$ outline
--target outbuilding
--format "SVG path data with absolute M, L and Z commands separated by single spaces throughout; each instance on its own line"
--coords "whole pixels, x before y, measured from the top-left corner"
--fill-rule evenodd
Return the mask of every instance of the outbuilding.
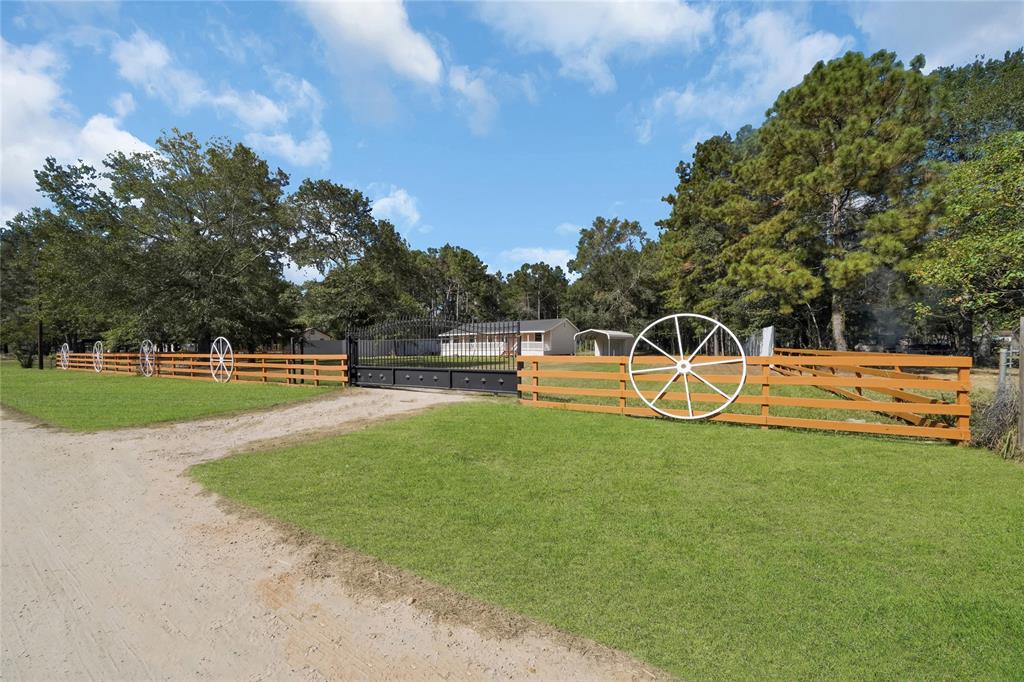
M 524 355 L 572 355 L 575 349 L 574 334 L 579 330 L 566 318 L 468 323 L 440 335 L 442 356 L 479 356 Z
M 627 332 L 613 330 L 593 329 L 588 329 L 575 334 L 574 341 L 578 350 L 582 343 L 583 349 L 592 344 L 594 356 L 620 356 L 629 354 L 635 337 Z

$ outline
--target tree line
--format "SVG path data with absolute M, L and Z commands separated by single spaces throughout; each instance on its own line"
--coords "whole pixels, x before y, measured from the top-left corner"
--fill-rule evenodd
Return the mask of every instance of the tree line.
M 893 333 L 949 344 L 959 353 L 988 357 L 991 332 L 1024 312 L 1024 50 L 924 74 L 922 57 L 905 66 L 890 52 L 856 53 L 816 65 L 798 85 L 782 93 L 759 124 L 698 143 L 692 161 L 681 162 L 654 239 L 635 220 L 600 216 L 582 230 L 568 271 L 543 263 L 524 264 L 512 273 L 491 273 L 477 254 L 458 246 L 413 250 L 390 222 L 375 218 L 366 195 L 328 180 L 305 179 L 289 194 L 289 177 L 246 146 L 219 137 L 204 143 L 177 129 L 157 139 L 152 153 L 111 153 L 99 168 L 48 159 L 35 175 L 48 206 L 19 213 L 0 234 L 0 334 L 4 343 L 30 354 L 40 320 L 50 342 L 103 337 L 111 347 L 136 345 L 141 338 L 203 346 L 222 333 L 246 348 L 265 346 L 314 327 L 335 335 L 392 317 L 439 315 L 478 319 L 568 317 L 579 326 L 636 331 L 665 312 L 692 311 L 714 316 L 742 334 L 773 323 L 783 344 L 845 350 L 857 344 L 890 344 Z M 297 286 L 283 276 L 287 262 L 319 271 L 320 278 Z

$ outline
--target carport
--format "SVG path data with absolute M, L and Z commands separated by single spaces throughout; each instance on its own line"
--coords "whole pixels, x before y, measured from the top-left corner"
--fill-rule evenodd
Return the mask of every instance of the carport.
M 577 349 L 588 342 L 593 341 L 593 351 L 595 356 L 628 355 L 634 340 L 634 335 L 622 331 L 595 329 L 588 329 L 577 333 L 574 337 Z

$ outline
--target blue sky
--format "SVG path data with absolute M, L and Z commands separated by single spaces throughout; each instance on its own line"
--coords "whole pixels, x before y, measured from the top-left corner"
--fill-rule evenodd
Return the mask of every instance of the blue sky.
M 676 163 L 691 156 L 695 141 L 759 120 L 780 91 L 795 84 L 814 63 L 853 50 L 893 49 L 906 61 L 921 51 L 930 67 L 967 62 L 980 53 L 995 57 L 1024 43 L 1024 3 L 583 3 L 447 3 L 390 1 L 370 3 L 2 3 L 2 218 L 37 203 L 31 171 L 49 154 L 65 161 L 81 158 L 96 163 L 111 149 L 144 149 L 164 130 L 174 127 L 246 142 L 291 175 L 293 188 L 305 177 L 326 177 L 368 193 L 379 216 L 390 218 L 417 249 L 451 243 L 471 248 L 495 270 L 509 271 L 525 261 L 565 262 L 575 250 L 578 228 L 600 215 L 637 219 L 651 234 L 668 209 L 659 199 L 674 188 Z

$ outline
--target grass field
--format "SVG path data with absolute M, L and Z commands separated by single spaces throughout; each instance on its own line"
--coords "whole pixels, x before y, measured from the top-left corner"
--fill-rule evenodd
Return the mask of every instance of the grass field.
M 212 382 L 91 373 L 73 371 L 24 369 L 14 362 L 0 362 L 0 403 L 49 423 L 73 430 L 88 431 L 192 419 L 205 416 L 262 408 L 316 397 L 331 389 L 250 383 L 217 384 Z
M 193 475 L 211 489 L 315 533 L 474 596 L 621 649 L 686 679 L 836 678 L 1019 679 L 1024 658 L 1024 469 L 980 450 L 938 444 L 710 424 L 688 424 L 532 409 L 505 402 L 490 401 L 449 407 L 351 434 L 269 452 L 245 454 L 195 467 Z

